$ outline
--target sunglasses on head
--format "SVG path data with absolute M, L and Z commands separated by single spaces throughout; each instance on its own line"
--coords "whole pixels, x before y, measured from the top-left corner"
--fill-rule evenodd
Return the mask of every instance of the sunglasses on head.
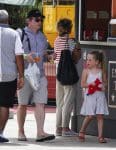
M 34 20 L 37 22 L 41 22 L 39 21 L 43 22 L 43 19 L 41 18 L 36 18 Z

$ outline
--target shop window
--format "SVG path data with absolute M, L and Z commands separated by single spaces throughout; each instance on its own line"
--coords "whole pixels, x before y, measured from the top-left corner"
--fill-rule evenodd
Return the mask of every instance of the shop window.
M 81 0 L 80 11 L 80 40 L 89 41 L 106 41 L 108 36 L 108 25 L 111 18 L 111 0 Z

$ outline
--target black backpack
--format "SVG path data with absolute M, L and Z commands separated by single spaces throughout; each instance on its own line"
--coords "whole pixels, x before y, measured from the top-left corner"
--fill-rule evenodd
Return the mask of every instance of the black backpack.
M 64 50 L 62 50 L 61 54 L 60 59 L 57 70 L 57 74 L 56 76 L 58 81 L 63 85 L 72 85 L 78 82 L 79 78 L 78 73 L 75 66 L 74 62 L 73 62 L 70 50 L 66 49 Z

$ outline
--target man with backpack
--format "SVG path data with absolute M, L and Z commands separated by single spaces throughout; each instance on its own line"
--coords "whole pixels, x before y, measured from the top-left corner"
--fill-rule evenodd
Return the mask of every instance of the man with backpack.
M 44 59 L 47 55 L 46 54 L 47 47 L 48 45 L 47 40 L 43 33 L 40 31 L 44 17 L 38 9 L 32 9 L 27 15 L 27 26 L 23 29 L 22 34 L 22 41 L 25 54 L 25 69 L 28 67 L 29 63 L 36 63 L 40 70 L 40 85 L 38 89 L 39 90 L 34 90 L 31 86 L 26 78 L 25 77 L 25 82 L 24 87 L 20 90 L 18 92 L 18 104 L 19 104 L 17 113 L 18 127 L 19 127 L 18 132 L 18 140 L 21 141 L 27 141 L 27 139 L 24 130 L 24 126 L 26 115 L 27 106 L 30 100 L 32 100 L 35 104 L 34 113 L 36 121 L 37 129 L 36 142 L 51 140 L 55 138 L 56 137 L 52 134 L 49 134 L 44 132 L 45 109 L 45 105 L 47 102 L 47 79 L 46 79 L 43 65 Z M 39 57 L 40 58 L 35 60 L 35 57 L 37 53 Z

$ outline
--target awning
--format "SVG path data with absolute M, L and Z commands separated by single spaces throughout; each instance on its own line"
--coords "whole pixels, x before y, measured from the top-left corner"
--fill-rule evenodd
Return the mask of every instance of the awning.
M 4 4 L 13 5 L 34 5 L 36 0 L 0 0 L 0 3 Z

